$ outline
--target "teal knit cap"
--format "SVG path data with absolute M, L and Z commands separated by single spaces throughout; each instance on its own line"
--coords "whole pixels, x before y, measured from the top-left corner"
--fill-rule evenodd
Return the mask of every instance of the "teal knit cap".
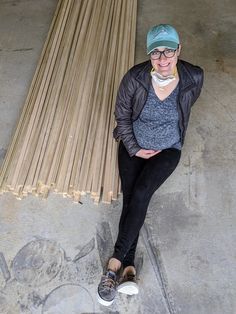
M 179 36 L 175 28 L 168 24 L 161 24 L 154 26 L 148 31 L 147 36 L 147 54 L 149 54 L 155 49 L 159 47 L 163 47 L 173 49 L 177 49 L 180 41 L 179 40 Z

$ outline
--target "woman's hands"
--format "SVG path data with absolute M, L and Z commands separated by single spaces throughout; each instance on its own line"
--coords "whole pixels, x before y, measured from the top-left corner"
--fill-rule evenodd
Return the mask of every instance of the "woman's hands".
M 161 150 L 155 151 L 156 150 L 151 150 L 141 149 L 134 155 L 141 158 L 148 159 L 152 157 L 161 152 Z

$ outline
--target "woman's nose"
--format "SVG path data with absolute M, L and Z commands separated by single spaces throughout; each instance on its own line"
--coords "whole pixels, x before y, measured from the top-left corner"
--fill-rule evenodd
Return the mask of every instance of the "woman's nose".
M 166 60 L 167 59 L 165 55 L 163 54 L 165 53 L 161 53 L 161 55 L 159 59 L 162 60 L 162 59 Z

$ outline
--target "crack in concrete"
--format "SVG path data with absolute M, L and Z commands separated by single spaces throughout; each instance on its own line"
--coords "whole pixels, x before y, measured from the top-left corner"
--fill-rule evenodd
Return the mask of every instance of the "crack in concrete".
M 73 262 L 77 262 L 80 259 L 88 255 L 95 247 L 95 240 L 93 237 L 92 240 L 91 240 L 82 248 L 78 254 L 74 257 Z
M 0 159 L 4 159 L 6 154 L 6 149 L 2 148 L 0 148 Z
M 15 49 L 11 51 L 17 52 L 21 52 L 30 51 L 34 49 L 32 48 L 17 48 L 19 49 Z
M 108 260 L 110 256 L 114 246 L 114 243 L 112 237 L 111 230 L 108 222 L 102 222 L 97 231 L 96 236 L 97 243 L 99 255 L 101 263 L 103 270 L 103 272 L 105 272 Z
M 35 49 L 33 48 L 24 48 L 10 49 L 2 49 L 1 47 L 0 51 L 3 52 L 21 52 L 32 51 Z
M 3 276 L 6 282 L 7 281 L 11 278 L 11 275 L 8 268 L 5 258 L 2 252 L 0 252 L 0 268 L 2 272 Z
M 156 277 L 161 289 L 162 295 L 169 313 L 172 314 L 176 314 L 177 312 L 171 292 L 169 290 L 167 278 L 162 260 L 161 258 L 160 251 L 155 248 L 152 244 L 150 240 L 149 229 L 146 223 L 145 222 L 141 231 L 141 235 L 148 254 L 149 258 L 154 270 Z

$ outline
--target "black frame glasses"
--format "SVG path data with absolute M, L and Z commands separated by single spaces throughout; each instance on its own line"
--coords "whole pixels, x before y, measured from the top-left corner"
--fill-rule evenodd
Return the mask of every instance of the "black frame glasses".
M 160 59 L 162 54 L 167 58 L 171 58 L 174 57 L 175 53 L 178 50 L 176 49 L 166 49 L 163 51 L 155 50 L 150 53 L 150 56 L 152 60 L 155 60 Z

